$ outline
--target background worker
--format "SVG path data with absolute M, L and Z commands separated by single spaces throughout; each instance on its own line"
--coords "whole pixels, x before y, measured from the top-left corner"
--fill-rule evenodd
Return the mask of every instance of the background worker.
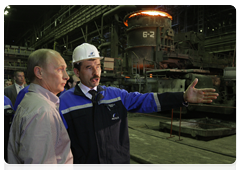
M 72 88 L 76 86 L 77 82 L 81 80 L 74 74 L 71 75 L 69 75 L 69 80 L 68 80 L 66 85 L 65 88 L 66 90 L 67 88 L 67 90 Z
M 67 90 L 71 88 L 75 87 L 75 86 L 78 81 L 80 81 L 80 79 L 74 75 L 69 75 L 70 78 L 68 80 L 65 86 L 64 91 L 61 92 L 56 95 L 59 97 L 61 95 Z
M 28 59 L 27 72 L 28 77 L 31 83 L 29 86 L 28 91 L 18 106 L 10 130 L 8 148 L 8 160 L 10 164 L 56 164 L 73 163 L 73 157 L 70 148 L 70 142 L 68 134 L 58 111 L 59 99 L 56 94 L 64 90 L 64 87 L 69 77 L 66 72 L 66 68 L 67 66 L 64 60 L 58 52 L 48 49 L 40 49 L 30 54 Z
M 25 80 L 25 76 L 23 71 L 15 71 L 14 73 L 14 77 L 15 83 L 11 85 L 4 88 L 4 95 L 8 97 L 11 101 L 13 105 L 14 106 L 17 95 L 26 85 L 24 84 Z
M 136 92 L 129 93 L 125 90 L 113 87 L 107 87 L 99 85 L 101 73 L 101 67 L 100 60 L 104 57 L 100 57 L 97 48 L 90 44 L 85 43 L 75 48 L 73 52 L 74 73 L 80 78 L 80 82 L 73 88 L 67 91 L 62 95 L 60 97 L 60 111 L 63 115 L 68 125 L 68 131 L 71 141 L 71 146 L 74 158 L 74 163 L 78 163 L 97 164 L 97 163 L 106 164 L 110 163 L 117 164 L 130 163 L 129 140 L 127 117 L 127 112 L 135 112 L 146 113 L 157 112 L 183 106 L 187 103 L 210 103 L 212 100 L 217 98 L 218 94 L 214 93 L 215 89 L 196 89 L 197 79 L 187 88 L 186 92 L 164 93 L 160 94 L 154 93 L 147 93 L 143 94 Z
M 4 81 L 4 87 L 6 87 L 12 85 L 12 82 L 11 81 L 7 79 L 7 80 Z

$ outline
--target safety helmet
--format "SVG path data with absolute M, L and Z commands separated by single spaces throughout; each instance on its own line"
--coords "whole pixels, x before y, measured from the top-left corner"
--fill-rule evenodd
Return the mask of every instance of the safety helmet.
M 95 46 L 87 43 L 84 43 L 78 46 L 74 49 L 72 57 L 73 59 L 73 63 L 79 62 L 83 60 L 94 59 L 100 59 L 100 60 L 104 58 L 99 56 L 99 52 Z

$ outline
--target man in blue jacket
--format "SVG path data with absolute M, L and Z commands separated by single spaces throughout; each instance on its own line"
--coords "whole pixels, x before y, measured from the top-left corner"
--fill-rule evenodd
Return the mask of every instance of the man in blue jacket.
M 99 163 L 104 164 L 112 163 L 117 164 L 130 163 L 129 140 L 127 116 L 127 112 L 139 112 L 144 113 L 157 112 L 183 106 L 187 103 L 209 103 L 218 96 L 214 89 L 198 89 L 194 88 L 197 83 L 197 79 L 189 86 L 186 92 L 166 93 L 159 94 L 155 93 L 149 93 L 143 94 L 136 92 L 129 93 L 125 90 L 112 87 L 99 86 L 101 70 L 100 60 L 104 57 L 100 57 L 98 51 L 95 46 L 85 43 L 75 48 L 73 55 L 74 72 L 81 80 L 77 85 L 60 96 L 60 104 L 59 111 L 63 114 L 68 126 L 68 132 L 70 137 L 72 150 L 74 158 L 74 163 L 80 163 L 95 164 Z

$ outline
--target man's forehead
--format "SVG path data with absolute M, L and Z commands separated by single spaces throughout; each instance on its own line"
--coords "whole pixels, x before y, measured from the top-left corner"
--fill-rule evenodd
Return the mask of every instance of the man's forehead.
M 24 72 L 18 72 L 15 74 L 20 75 L 24 75 Z
M 86 64 L 86 65 L 89 64 L 100 64 L 100 60 L 98 59 L 90 59 L 88 60 L 83 60 L 82 62 Z
M 65 66 L 66 67 L 67 66 L 65 60 L 59 55 L 52 55 L 48 57 L 48 64 L 52 64 L 56 67 Z

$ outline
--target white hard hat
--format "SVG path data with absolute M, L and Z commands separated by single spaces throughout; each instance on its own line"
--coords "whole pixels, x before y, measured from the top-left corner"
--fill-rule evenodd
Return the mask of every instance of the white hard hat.
M 94 59 L 100 59 L 100 60 L 104 58 L 99 56 L 99 52 L 95 46 L 87 43 L 84 43 L 78 46 L 74 49 L 72 57 L 73 59 L 73 63 L 75 63 L 83 60 Z

